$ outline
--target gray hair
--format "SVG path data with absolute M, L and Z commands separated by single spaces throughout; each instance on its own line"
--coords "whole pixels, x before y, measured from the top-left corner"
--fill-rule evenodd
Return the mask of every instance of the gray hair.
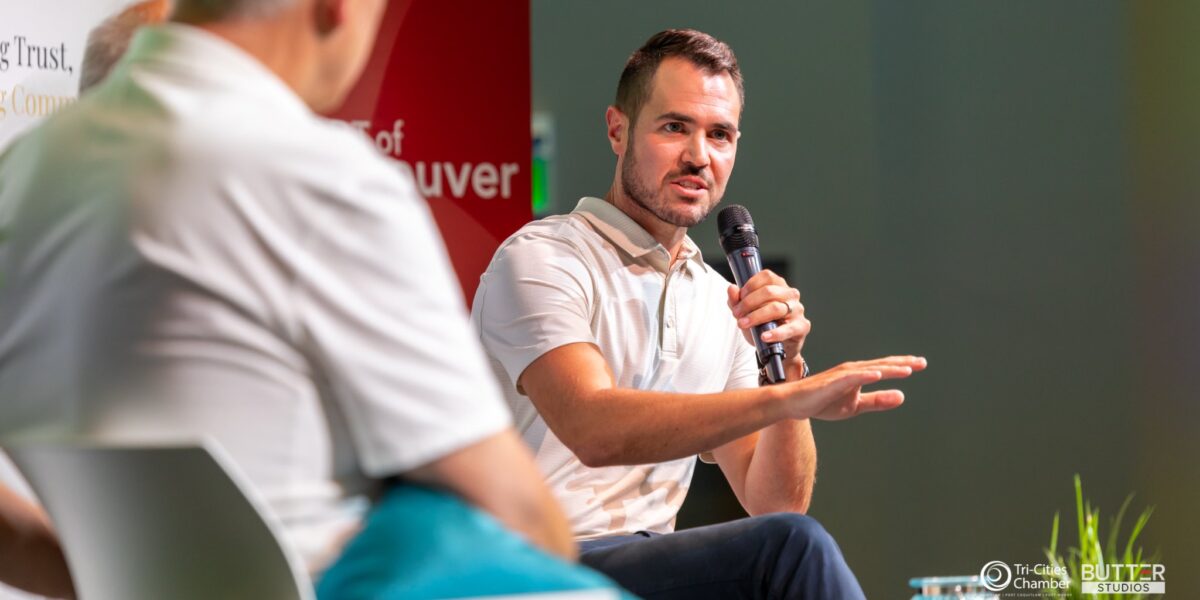
M 179 14 L 186 15 L 186 20 L 190 22 L 206 22 L 267 17 L 295 4 L 297 0 L 176 0 Z
M 165 20 L 170 12 L 171 0 L 146 0 L 127 7 L 119 13 L 108 18 L 90 32 L 87 39 L 85 52 L 82 62 L 79 90 L 81 94 L 103 80 L 124 54 L 136 30 L 142 26 L 159 23 Z

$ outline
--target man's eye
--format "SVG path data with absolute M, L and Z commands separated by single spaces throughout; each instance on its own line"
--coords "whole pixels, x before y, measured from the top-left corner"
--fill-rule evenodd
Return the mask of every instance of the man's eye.
M 725 130 L 717 130 L 712 133 L 712 136 L 719 141 L 727 141 L 731 139 L 729 132 Z
M 664 130 L 670 133 L 680 133 L 684 131 L 683 124 L 678 122 L 670 122 L 664 125 Z

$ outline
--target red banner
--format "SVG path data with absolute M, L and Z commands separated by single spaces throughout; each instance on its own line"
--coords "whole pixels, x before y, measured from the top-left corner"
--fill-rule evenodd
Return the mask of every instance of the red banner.
M 409 171 L 437 220 L 468 302 L 472 300 L 479 278 L 500 242 L 531 218 L 530 55 L 528 0 L 495 0 L 483 3 L 454 0 L 391 0 L 373 54 L 364 75 L 341 110 L 333 116 L 360 127 L 382 153 L 397 161 L 397 167 Z

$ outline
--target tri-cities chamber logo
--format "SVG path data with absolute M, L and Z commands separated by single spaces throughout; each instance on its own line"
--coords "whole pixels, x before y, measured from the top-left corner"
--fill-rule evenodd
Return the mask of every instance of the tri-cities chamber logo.
M 1068 570 L 1062 565 L 1009 563 L 995 560 L 984 565 L 980 572 L 981 583 L 988 590 L 994 592 L 1028 592 L 1020 595 L 1040 595 L 1044 597 L 1066 597 L 1074 587 Z M 1078 593 L 1095 595 L 1116 594 L 1165 594 L 1165 565 L 1158 563 L 1143 564 L 1080 564 Z

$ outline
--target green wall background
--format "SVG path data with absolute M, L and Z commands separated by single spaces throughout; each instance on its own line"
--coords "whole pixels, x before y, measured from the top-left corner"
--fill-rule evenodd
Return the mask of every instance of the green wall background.
M 739 159 L 725 201 L 747 205 L 756 216 L 766 253 L 788 257 L 814 327 L 805 354 L 816 367 L 888 353 L 923 353 L 931 369 L 901 386 L 910 399 L 898 412 L 815 426 L 821 464 L 812 511 L 835 535 L 871 598 L 905 598 L 911 576 L 976 573 L 986 561 L 1039 562 L 1055 510 L 1073 517 L 1071 476 L 1081 474 L 1086 494 L 1110 515 L 1130 491 L 1136 506 L 1158 506 L 1143 541 L 1162 552 L 1171 597 L 1200 597 L 1200 581 L 1191 573 L 1200 539 L 1200 410 L 1194 381 L 1200 357 L 1200 6 L 1195 3 L 1087 1 L 1048 2 L 868 1 L 765 3 L 532 0 L 534 109 L 553 113 L 556 121 L 556 210 L 569 211 L 578 197 L 606 192 L 615 163 L 604 137 L 603 117 L 625 58 L 651 34 L 666 27 L 696 27 L 730 42 L 740 58 L 748 89 Z M 709 471 L 701 474 L 685 508 L 685 522 L 702 523 L 736 516 Z M 714 225 L 705 222 L 692 233 L 705 252 L 716 256 Z

